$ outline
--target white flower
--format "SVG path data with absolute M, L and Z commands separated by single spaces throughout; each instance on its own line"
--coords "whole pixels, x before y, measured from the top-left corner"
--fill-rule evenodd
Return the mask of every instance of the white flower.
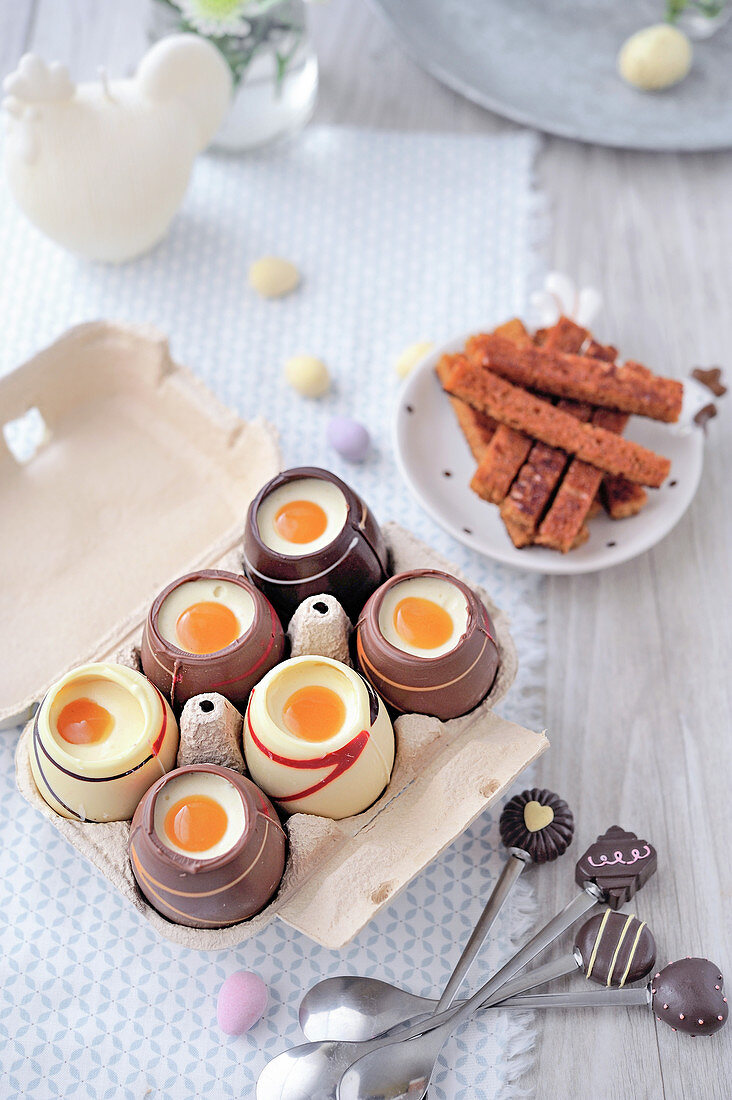
M 255 9 L 269 6 L 258 0 L 171 0 L 181 12 L 187 23 L 203 36 L 218 37 L 226 35 L 247 35 L 251 29 L 251 25 L 246 15 L 259 14 Z
M 543 289 L 531 295 L 531 304 L 537 316 L 538 323 L 543 327 L 548 327 L 556 323 L 560 315 L 566 316 L 584 328 L 590 328 L 602 305 L 602 297 L 595 288 L 587 287 L 578 290 L 575 284 L 568 276 L 552 271 L 546 276 Z

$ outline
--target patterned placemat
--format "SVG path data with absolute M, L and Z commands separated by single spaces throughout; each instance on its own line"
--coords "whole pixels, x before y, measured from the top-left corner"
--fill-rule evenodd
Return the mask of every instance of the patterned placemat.
M 118 269 L 83 263 L 45 240 L 21 218 L 3 186 L 0 190 L 0 293 L 4 323 L 0 372 L 10 369 L 75 322 L 104 317 L 153 324 L 170 335 L 173 352 L 245 418 L 261 413 L 279 427 L 286 464 L 324 464 L 355 485 L 381 520 L 395 519 L 451 558 L 510 612 L 520 657 L 519 679 L 500 710 L 523 725 L 540 728 L 544 657 L 541 581 L 492 564 L 451 540 L 414 503 L 397 477 L 389 444 L 389 421 L 398 384 L 392 362 L 407 343 L 444 338 L 524 311 L 541 273 L 536 257 L 537 201 L 531 187 L 536 141 L 530 134 L 484 137 L 408 135 L 312 127 L 299 140 L 243 159 L 209 156 L 197 164 L 188 197 L 166 240 L 150 255 Z M 301 1039 L 296 1013 L 301 994 L 320 977 L 347 972 L 377 975 L 421 994 L 439 994 L 486 899 L 503 861 L 493 815 L 486 814 L 341 953 L 326 951 L 276 921 L 241 949 L 214 955 L 182 950 L 160 941 L 95 871 L 22 800 L 14 788 L 12 755 L 16 737 L 0 733 L 0 784 L 5 819 L 0 857 L 0 1093 L 4 1097 L 249 1097 L 264 1061 Z M 444 1050 L 431 1091 L 434 1100 L 480 1100 L 509 1095 L 534 1041 L 530 1017 L 497 1011 L 463 1028 Z M 250 1034 L 230 1041 L 216 1026 L 216 993 L 225 976 L 240 968 L 257 970 L 271 988 L 271 1009 Z M 299 292 L 281 301 L 261 301 L 247 288 L 247 266 L 261 254 L 281 254 L 298 263 L 304 278 Z M 471 978 L 472 986 L 485 978 L 532 922 L 531 883 L 522 882 Z M 300 351 L 325 358 L 337 383 L 328 398 L 306 403 L 282 383 L 283 360 Z M 328 450 L 324 424 L 337 412 L 366 421 L 375 445 L 364 466 L 352 467 Z

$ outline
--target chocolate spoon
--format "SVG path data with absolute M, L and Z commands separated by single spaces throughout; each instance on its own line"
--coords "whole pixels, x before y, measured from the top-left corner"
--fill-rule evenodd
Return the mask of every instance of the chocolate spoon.
M 389 983 L 368 977 L 340 976 L 325 979 L 311 988 L 301 1000 L 299 1015 L 301 1029 L 309 1040 L 340 1039 L 354 1041 L 372 1038 L 417 1017 L 437 1013 L 450 1006 L 490 928 L 486 921 L 487 908 L 474 931 L 439 1001 L 414 995 Z M 509 850 L 510 858 L 504 874 L 510 874 L 514 884 L 529 861 L 542 863 L 558 859 L 571 843 L 574 832 L 574 819 L 567 803 L 552 792 L 534 788 L 514 797 L 504 806 L 499 823 L 502 840 Z
M 444 1043 L 454 1030 L 577 919 L 601 900 L 616 909 L 629 900 L 656 870 L 656 851 L 648 843 L 616 826 L 608 830 L 585 852 L 576 865 L 575 878 L 583 891 L 521 948 L 519 952 L 475 994 L 458 1008 L 427 1019 L 410 1028 L 397 1030 L 387 1037 L 351 1045 L 362 1048 L 362 1054 L 344 1073 L 337 1090 L 338 1100 L 359 1100 L 371 1096 L 398 1096 L 409 1089 L 410 1100 L 420 1100 L 425 1096 L 435 1064 Z M 415 1033 L 422 1026 L 422 1034 Z
M 723 979 L 720 969 L 710 960 L 688 957 L 668 964 L 644 988 L 517 996 L 495 1006 L 502 1008 L 538 1009 L 555 1008 L 610 1007 L 644 1005 L 651 1007 L 658 1021 L 666 1023 L 675 1031 L 681 1031 L 691 1035 L 711 1035 L 723 1027 L 728 1017 L 728 999 L 723 994 Z
M 572 952 L 518 976 L 504 985 L 480 1007 L 489 1007 L 562 976 L 581 970 L 587 979 L 620 989 L 628 982 L 638 981 L 649 973 L 655 961 L 655 941 L 647 926 L 632 915 L 621 914 L 608 909 L 585 921 L 576 936 Z M 301 1025 L 308 1039 L 339 1039 L 353 1041 L 364 1040 L 384 1032 L 383 1021 L 402 1010 L 404 1020 L 439 1011 L 437 1000 L 413 996 L 387 984 L 368 979 L 350 979 L 334 978 L 318 984 L 311 992 L 321 998 L 307 995 L 301 1007 Z M 379 1012 L 370 1010 L 375 1003 Z M 308 1012 L 303 1020 L 303 1006 Z
M 510 855 L 475 928 L 436 1007 L 440 1013 L 452 1003 L 463 980 L 497 916 L 526 865 L 534 860 L 542 862 L 558 858 L 571 843 L 574 829 L 573 816 L 566 803 L 551 792 L 534 790 L 524 792 L 509 802 L 502 813 L 500 822 L 503 841 L 511 837 Z M 345 1069 L 354 1061 L 385 1040 L 372 1040 L 360 1043 L 322 1041 L 302 1045 L 283 1052 L 265 1066 L 257 1082 L 256 1100 L 335 1100 L 338 1082 Z M 513 810 L 517 805 L 521 805 L 521 829 L 517 824 Z M 411 1034 L 418 1035 L 424 1028 L 424 1024 L 416 1026 Z M 395 990 L 386 983 L 379 983 L 389 989 Z M 524 841 L 520 848 L 514 841 Z

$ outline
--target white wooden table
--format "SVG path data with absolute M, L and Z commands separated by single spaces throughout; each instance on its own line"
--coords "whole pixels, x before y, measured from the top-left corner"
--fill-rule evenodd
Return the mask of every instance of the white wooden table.
M 730 782 L 732 778 L 732 495 L 726 471 L 732 470 L 730 408 L 713 424 L 701 489 L 682 523 L 661 546 L 633 562 L 600 575 L 547 581 L 549 663 L 546 690 L 546 724 L 554 745 L 540 767 L 540 781 L 570 797 L 580 824 L 579 843 L 589 843 L 588 823 L 623 823 L 651 838 L 659 851 L 659 873 L 638 898 L 637 911 L 650 922 L 666 958 L 703 953 L 722 965 L 732 985 Z M 598 335 L 664 373 L 683 375 L 695 364 L 729 363 L 732 346 L 732 153 L 685 156 L 624 153 L 547 139 L 540 160 L 540 182 L 548 200 L 547 257 L 551 266 L 602 289 L 606 305 Z M 722 1098 L 732 1095 L 732 1025 L 712 1041 L 678 1036 L 638 1010 L 625 1012 L 557 1013 L 541 1019 L 531 1087 L 538 1098 Z M 316 121 L 388 128 L 489 133 L 510 130 L 512 125 L 458 98 L 415 67 L 364 0 L 337 0 L 312 12 L 312 26 L 321 63 L 322 83 Z M 17 0 L 0 5 L 0 76 L 8 72 L 27 49 L 68 62 L 76 78 L 93 76 L 102 62 L 115 74 L 127 70 L 144 50 L 144 0 Z M 566 876 L 536 875 L 542 911 L 549 915 L 566 902 Z

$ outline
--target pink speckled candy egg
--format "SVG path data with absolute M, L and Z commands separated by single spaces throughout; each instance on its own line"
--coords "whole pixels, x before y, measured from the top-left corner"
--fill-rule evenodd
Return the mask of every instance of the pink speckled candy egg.
M 220 1028 L 227 1034 L 233 1036 L 241 1035 L 251 1029 L 262 1016 L 266 1010 L 268 999 L 267 987 L 261 978 L 252 972 L 238 971 L 228 977 L 223 983 L 219 991 L 217 1007 L 217 1017 Z
M 331 419 L 327 427 L 327 438 L 330 445 L 343 457 L 352 462 L 362 462 L 367 455 L 370 445 L 370 439 L 369 432 L 363 424 L 356 420 L 350 418 L 337 416 Z

